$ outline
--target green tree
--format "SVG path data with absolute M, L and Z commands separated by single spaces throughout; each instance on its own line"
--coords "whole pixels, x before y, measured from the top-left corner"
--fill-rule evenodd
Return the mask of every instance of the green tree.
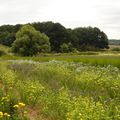
M 16 32 L 19 31 L 19 30 L 21 26 L 22 25 L 19 24 L 15 25 L 4 25 L 0 26 L 0 44 L 6 45 L 7 46 L 11 46 L 13 42 L 14 42 L 16 38 L 15 37 Z
M 12 48 L 13 52 L 23 56 L 32 56 L 38 53 L 43 52 L 49 52 L 50 50 L 50 44 L 49 39 L 45 34 L 41 33 L 40 32 L 35 30 L 32 26 L 28 25 L 26 25 L 22 27 L 16 34 L 16 39 L 12 45 Z
M 0 44 L 1 44 L 8 46 L 12 46 L 10 45 L 14 42 L 15 38 L 15 33 L 5 32 L 0 32 Z
M 67 43 L 71 42 L 69 40 L 69 35 L 66 28 L 59 23 L 47 22 L 39 23 L 39 22 L 37 23 L 33 23 L 32 26 L 34 26 L 36 30 L 40 31 L 44 33 L 50 38 L 51 50 L 56 52 L 60 52 L 60 47 L 63 43 Z
M 100 49 L 108 48 L 108 39 L 106 34 L 98 28 L 94 27 L 96 28 L 89 27 L 85 27 L 81 28 L 82 27 L 78 28 L 77 28 L 73 30 L 73 34 L 77 37 L 77 45 L 78 49 L 82 49 L 84 50 L 86 46 L 93 49 L 93 48 Z

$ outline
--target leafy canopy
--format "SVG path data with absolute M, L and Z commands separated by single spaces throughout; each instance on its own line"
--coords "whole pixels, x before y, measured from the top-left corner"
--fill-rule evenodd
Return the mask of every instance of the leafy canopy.
M 13 52 L 23 56 L 32 56 L 38 53 L 43 52 L 49 52 L 50 50 L 50 44 L 49 39 L 45 34 L 41 33 L 40 32 L 35 30 L 35 28 L 29 25 L 26 25 L 22 27 L 16 34 L 16 39 L 12 45 L 12 48 Z

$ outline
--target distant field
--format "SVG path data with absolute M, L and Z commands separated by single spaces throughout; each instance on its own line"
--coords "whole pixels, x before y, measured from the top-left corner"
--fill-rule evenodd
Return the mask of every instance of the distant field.
M 61 55 L 51 55 L 53 54 L 49 55 L 36 57 L 26 57 L 10 56 L 2 56 L 0 59 L 3 60 L 29 60 L 43 62 L 53 60 L 65 61 L 70 62 L 80 62 L 87 63 L 95 65 L 103 65 L 101 66 L 108 65 L 112 65 L 118 67 L 120 67 L 120 57 L 119 53 L 117 54 L 113 53 L 115 54 L 111 53 L 112 54 L 108 53 L 110 54 L 106 54 L 90 55 L 68 55 L 70 54 L 66 55 L 68 54 L 64 55 L 65 54 Z
M 109 40 L 109 44 L 112 45 L 120 45 L 120 40 L 118 39 L 119 40 L 112 39 L 114 40 Z
M 0 57 L 0 60 L 29 60 L 42 62 L 46 62 L 52 60 L 64 61 L 71 62 L 79 62 L 88 63 L 94 65 L 101 65 L 103 66 L 108 65 L 112 65 L 120 68 L 120 52 L 118 51 L 95 51 L 97 52 L 91 51 L 84 52 L 72 53 L 61 53 L 47 54 L 43 54 L 45 53 L 32 57 L 22 57 L 14 55 L 11 53 L 10 52 L 10 48 L 2 45 L 0 45 L 0 48 L 1 54 L 5 54 Z M 111 49 L 119 46 L 117 45 L 110 45 Z
M 120 45 L 109 45 L 110 49 L 115 48 L 120 48 Z

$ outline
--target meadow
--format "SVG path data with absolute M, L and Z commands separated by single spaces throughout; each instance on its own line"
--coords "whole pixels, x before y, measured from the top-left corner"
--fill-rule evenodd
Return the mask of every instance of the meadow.
M 43 57 L 40 62 L 40 57 L 30 59 L 30 57 L 26 59 L 15 57 L 18 59 L 13 59 L 9 60 L 1 57 L 0 66 L 0 100 L 1 98 L 0 105 L 0 119 L 3 120 L 120 120 L 120 72 L 119 68 L 112 65 L 103 65 L 84 63 L 80 61 L 73 61 L 74 57 L 59 57 L 61 59 L 53 60 L 49 55 L 48 58 Z M 91 56 L 86 56 L 86 58 L 94 58 Z M 112 56 L 108 61 L 113 60 Z M 98 59 L 102 58 L 99 55 L 97 58 Z M 119 61 L 119 55 L 117 59 L 113 59 Z
M 112 6 L 113 0 L 106 0 L 105 2 L 98 0 L 96 3 L 95 0 L 85 0 L 80 2 L 71 0 L 62 2 L 62 0 L 58 1 L 40 0 L 26 2 L 21 0 L 3 1 L 1 0 L 0 3 L 2 12 L 0 22 L 0 120 L 120 120 L 120 40 L 114 39 L 109 40 L 107 36 L 112 33 L 109 37 L 117 37 L 119 27 L 117 26 L 118 20 L 116 20 L 118 11 L 119 3 L 117 5 L 117 0 Z M 85 22 L 92 25 L 94 22 L 94 25 L 101 26 L 102 30 L 97 27 L 86 26 Z M 39 22 L 32 22 L 36 19 L 39 19 L 39 17 L 48 21 Z M 68 28 L 67 28 L 55 20 L 59 19 L 62 23 L 67 24 Z M 49 21 L 49 16 L 54 21 Z M 29 23 L 23 23 L 29 19 Z M 107 30 L 108 35 L 103 31 Z M 70 22 L 66 19 L 70 17 Z M 79 15 L 73 14 L 79 12 Z M 3 23 L 7 23 L 6 25 L 2 25 Z M 75 26 L 78 24 L 83 26 Z M 70 28 L 71 24 L 73 28 Z M 98 24 L 102 23 L 102 25 Z
M 106 51 L 92 52 L 94 51 L 74 53 L 42 54 L 32 57 L 25 57 L 17 56 L 11 53 L 9 48 L 2 45 L 0 47 L 0 94 L 0 120 L 120 120 L 120 53 L 117 51 Z
M 61 61 L 80 63 L 78 62 L 87 63 L 88 63 L 92 65 L 99 65 L 103 66 L 110 65 L 117 67 L 119 67 L 120 69 L 120 53 L 118 52 L 81 52 L 78 54 L 71 53 L 67 54 L 42 54 L 38 56 L 30 57 L 23 57 L 11 55 L 5 55 L 0 57 L 0 60 L 22 60 L 20 59 L 25 60 L 30 60 L 40 62 L 47 62 L 52 60 L 56 60 Z

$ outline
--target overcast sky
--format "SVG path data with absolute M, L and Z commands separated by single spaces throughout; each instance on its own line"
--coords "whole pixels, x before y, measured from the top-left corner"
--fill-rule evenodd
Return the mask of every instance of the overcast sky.
M 0 25 L 7 24 L 16 24 L 20 23 L 37 22 L 48 21 L 59 22 L 63 25 L 68 28 L 73 28 L 81 26 L 89 26 L 98 27 L 106 33 L 110 39 L 112 38 L 119 39 L 120 37 L 120 0 L 0 0 Z

